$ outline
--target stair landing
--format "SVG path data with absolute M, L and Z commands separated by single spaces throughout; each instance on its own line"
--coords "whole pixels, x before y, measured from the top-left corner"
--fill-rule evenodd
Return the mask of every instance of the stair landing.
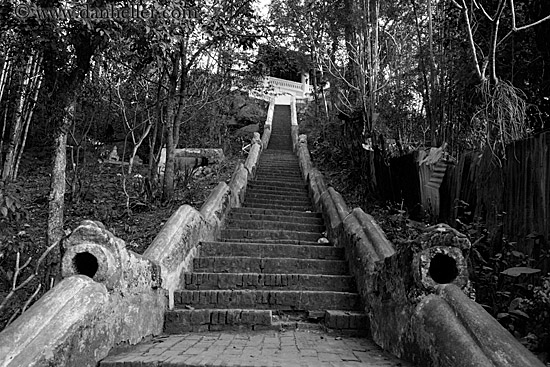
M 132 349 L 128 352 L 112 355 L 101 362 L 101 367 L 122 367 L 183 366 L 193 367 L 198 366 L 248 366 L 252 367 L 263 366 L 323 366 L 335 366 L 404 367 L 413 366 L 399 360 L 382 350 L 369 339 L 341 336 L 315 331 L 287 331 L 279 332 L 273 331 L 238 333 L 218 332 L 191 333 L 180 335 L 168 335 L 155 338 Z

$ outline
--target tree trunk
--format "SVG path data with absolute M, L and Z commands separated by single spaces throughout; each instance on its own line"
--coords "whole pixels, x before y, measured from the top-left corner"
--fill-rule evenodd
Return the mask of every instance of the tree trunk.
M 29 129 L 35 109 L 43 78 L 41 66 L 42 62 L 42 57 L 40 57 L 34 69 L 33 74 L 35 77 L 35 81 L 31 83 L 29 93 L 33 93 L 32 97 L 28 99 L 26 107 L 24 110 L 24 131 L 21 143 L 17 153 L 17 156 L 13 173 L 12 178 L 16 179 L 18 175 L 18 170 L 22 155 L 24 150 Z
M 177 118 L 176 104 L 177 104 L 176 100 L 179 99 L 177 93 L 177 81 L 179 73 L 180 63 L 180 57 L 177 53 L 173 58 L 172 63 L 172 71 L 169 80 L 168 104 L 167 108 L 166 125 L 166 157 L 164 173 L 163 201 L 168 202 L 172 200 L 174 196 L 174 161 L 175 139 L 174 132 Z
M 8 144 L 8 151 L 5 160 L 2 173 L 2 181 L 10 181 L 13 177 L 14 166 L 20 139 L 24 126 L 23 127 L 24 115 L 24 108 L 27 104 L 28 92 L 28 86 L 31 81 L 32 72 L 34 68 L 34 56 L 31 55 L 28 59 L 19 96 L 14 115 L 14 120 L 10 137 L 10 140 Z
M 52 175 L 50 186 L 48 216 L 47 231 L 48 247 L 59 241 L 64 237 L 64 197 L 66 189 L 66 155 L 67 133 L 72 123 L 76 105 L 76 97 L 72 96 L 68 101 L 64 113 L 63 121 L 54 138 L 54 149 Z M 48 256 L 49 260 L 46 266 L 45 281 L 52 285 L 55 274 L 60 275 L 61 257 L 60 246 L 56 246 Z
M 172 121 L 168 121 L 166 131 L 166 159 L 164 173 L 164 179 L 163 200 L 167 202 L 171 201 L 174 196 L 174 177 L 175 179 L 174 162 L 175 149 L 174 140 L 174 124 Z M 173 120 L 174 113 L 169 113 L 167 116 Z
M 438 145 L 436 133 L 437 127 L 435 119 L 436 114 L 435 111 L 434 95 L 435 89 L 435 62 L 433 46 L 433 33 L 432 10 L 432 0 L 428 0 L 427 4 L 428 12 L 428 29 L 429 35 L 428 39 L 429 45 L 430 65 L 430 85 L 428 93 L 429 93 L 430 113 L 430 139 L 432 147 Z

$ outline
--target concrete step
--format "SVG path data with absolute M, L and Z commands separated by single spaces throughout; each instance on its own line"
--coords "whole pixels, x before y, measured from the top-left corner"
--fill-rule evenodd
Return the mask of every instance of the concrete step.
M 305 188 L 300 189 L 288 188 L 276 188 L 256 186 L 254 187 L 248 187 L 246 193 L 249 194 L 262 194 L 276 196 L 296 196 L 309 197 L 309 191 Z
M 269 181 L 278 181 L 289 182 L 304 183 L 304 181 L 302 177 L 298 174 L 292 175 L 285 175 L 269 174 L 265 173 L 263 174 L 257 173 L 256 175 L 256 179 L 258 180 Z
M 297 156 L 291 151 L 286 150 L 275 153 L 271 149 L 267 149 L 269 150 L 264 151 L 260 158 L 260 163 L 279 164 L 283 163 L 294 164 L 298 164 L 299 161 Z
M 250 239 L 258 240 L 261 239 L 284 239 L 308 241 L 316 241 L 323 236 L 317 232 L 303 232 L 288 230 L 265 230 L 243 229 L 222 229 L 221 234 L 221 238 L 225 240 Z
M 270 154 L 265 151 L 262 155 L 259 160 L 260 165 L 277 166 L 281 166 L 282 168 L 293 167 L 299 166 L 299 161 L 296 155 L 291 151 L 289 151 L 285 154 Z
M 202 242 L 200 249 L 200 256 L 247 256 L 267 258 L 275 258 L 284 257 L 300 259 L 313 259 L 344 260 L 344 249 L 330 245 L 322 245 L 318 244 L 310 245 L 299 245 L 292 243 L 287 244 L 281 243 L 254 243 L 232 242 Z
M 267 160 L 274 162 L 286 161 L 291 162 L 299 162 L 297 157 L 292 150 L 278 150 L 269 148 L 263 152 L 261 158 L 260 156 L 260 161 Z
M 297 159 L 291 159 L 293 160 L 275 157 L 277 156 L 273 156 L 268 158 L 260 158 L 258 164 L 259 162 L 258 168 L 270 168 L 282 170 L 296 170 L 300 169 L 299 162 Z
M 317 225 L 322 226 L 324 223 L 322 218 L 314 217 L 296 216 L 288 215 L 290 216 L 280 215 L 273 215 L 261 214 L 247 213 L 231 211 L 228 217 L 228 220 L 238 220 L 245 221 L 252 220 L 269 221 L 286 222 Z
M 208 290 L 231 289 L 255 289 L 312 290 L 355 292 L 355 285 L 353 277 L 346 275 L 295 274 L 235 273 L 194 272 L 185 274 L 185 290 Z
M 229 220 L 226 225 L 226 228 L 254 229 L 281 229 L 289 231 L 308 232 L 314 232 L 321 233 L 326 229 L 324 225 L 307 224 L 303 224 L 298 222 L 285 222 L 262 220 Z
M 256 208 L 251 208 L 242 207 L 238 208 L 232 208 L 231 213 L 245 214 L 258 215 L 271 215 L 293 217 L 322 218 L 322 214 L 317 212 L 310 212 L 298 211 L 274 209 Z
M 265 186 L 263 187 L 284 188 L 290 188 L 303 189 L 307 188 L 306 182 L 305 184 L 302 180 L 302 182 L 289 182 L 278 180 L 271 180 L 255 179 L 257 180 L 253 180 L 248 184 L 252 184 L 252 187 L 260 187 Z
M 245 202 L 244 206 L 247 207 L 254 208 L 267 209 L 282 210 L 303 211 L 303 212 L 312 211 L 313 209 L 311 205 L 288 205 L 266 204 L 259 204 L 261 203 L 254 204 L 250 204 L 250 205 Z
M 274 205 L 283 207 L 292 206 L 296 207 L 297 206 L 302 207 L 307 209 L 304 210 L 311 210 L 312 207 L 309 199 L 303 199 L 285 200 L 281 200 L 266 198 L 267 199 L 261 198 L 252 198 L 246 197 L 244 203 L 244 207 L 254 207 L 259 204 L 264 205 L 269 205 L 270 207 Z
M 360 300 L 358 294 L 349 292 L 317 291 L 299 291 L 291 290 L 287 291 L 279 290 L 206 290 L 202 291 L 186 290 L 174 291 L 175 309 L 183 309 L 191 307 L 195 309 L 219 308 L 240 309 L 251 308 L 261 310 L 271 309 L 272 310 L 290 310 L 295 311 L 302 310 L 306 311 L 313 310 L 325 310 L 336 309 L 344 311 L 356 311 L 360 309 Z
M 256 171 L 256 174 L 262 176 L 266 175 L 267 176 L 271 176 L 291 178 L 301 178 L 301 172 L 298 170 L 291 169 L 285 170 L 278 169 L 272 168 L 261 168 Z
M 270 139 L 270 141 L 268 145 L 268 149 L 276 149 L 283 150 L 288 149 L 288 151 L 292 151 L 292 141 L 290 137 L 282 138 L 277 138 L 272 135 Z
M 305 182 L 289 182 L 274 180 L 264 180 L 260 179 L 258 180 L 253 180 L 248 183 L 252 188 L 260 187 L 273 189 L 278 190 L 296 189 L 299 190 L 307 190 L 307 186 Z
M 301 203 L 299 205 L 307 205 L 311 203 L 309 198 L 309 194 L 304 190 L 303 192 L 294 192 L 288 191 L 282 192 L 273 190 L 273 191 L 264 190 L 263 192 L 259 193 L 255 190 L 259 190 L 255 188 L 254 189 L 248 190 L 246 194 L 245 199 L 273 200 L 278 202 L 282 202 L 291 203 L 296 201 Z
M 312 312 L 291 312 L 249 309 L 218 309 L 206 308 L 204 309 L 182 309 L 170 310 L 165 313 L 164 333 L 171 335 L 193 332 L 220 331 L 241 331 L 245 330 L 254 331 L 270 329 L 277 330 L 290 330 L 294 329 L 313 330 L 333 329 L 346 335 L 367 336 L 368 319 L 364 313 L 353 311 L 332 310 Z
M 277 173 L 269 171 L 261 172 L 263 171 L 256 171 L 256 178 L 261 177 L 261 179 L 266 181 L 271 179 L 275 180 L 279 179 L 290 180 L 299 180 L 302 182 L 304 181 L 300 172 L 301 171 L 282 173 Z
M 281 230 L 288 230 L 304 232 L 315 232 L 322 233 L 325 229 L 324 225 L 307 224 L 303 224 L 299 222 L 289 222 L 261 220 L 233 220 L 231 219 L 226 222 L 226 228 L 251 229 L 258 229 Z
M 257 170 L 259 172 L 262 174 L 267 173 L 271 173 L 292 174 L 300 174 L 301 171 L 299 167 L 289 167 L 287 166 L 283 168 L 282 166 L 272 165 L 267 165 L 264 163 L 260 163 Z
M 299 194 L 304 193 L 308 193 L 308 189 L 306 184 L 298 185 L 283 187 L 279 185 L 273 184 L 274 185 L 263 183 L 257 183 L 254 181 L 250 181 L 247 185 L 247 190 L 253 190 L 270 191 L 277 194 L 293 193 L 297 193 Z
M 304 182 L 299 172 L 290 173 L 286 174 L 275 173 L 265 172 L 256 172 L 256 179 L 260 178 L 265 181 L 269 181 L 273 180 L 278 181 L 295 181 Z
M 249 330 L 253 331 L 271 329 L 273 328 L 272 321 L 272 311 L 267 309 L 263 310 L 251 309 L 213 309 L 208 308 L 204 309 L 192 310 L 188 309 L 170 310 L 165 313 L 164 334 L 177 334 L 193 332 L 218 331 L 226 330 L 229 331 Z
M 300 194 L 296 193 L 286 193 L 278 194 L 273 191 L 263 191 L 261 192 L 257 190 L 248 190 L 246 194 L 246 199 L 267 199 L 279 201 L 296 201 L 309 200 L 309 195 L 305 192 Z
M 332 246 L 329 244 L 321 244 L 316 241 L 299 240 L 293 239 L 258 239 L 240 238 L 238 239 L 223 239 L 220 241 L 227 242 L 251 243 L 274 244 L 299 245 L 300 246 L 316 246 L 314 245 Z
M 348 274 L 348 266 L 347 261 L 343 260 L 296 259 L 288 258 L 235 257 L 207 257 L 201 256 L 193 260 L 193 272 L 220 273 L 236 273 L 281 274 L 311 274 L 334 275 L 344 275 Z

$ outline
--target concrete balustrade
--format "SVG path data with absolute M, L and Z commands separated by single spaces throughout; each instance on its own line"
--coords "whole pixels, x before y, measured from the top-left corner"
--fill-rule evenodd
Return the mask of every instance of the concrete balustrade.
M 152 261 L 125 249 L 125 243 L 104 228 L 100 222 L 84 221 L 65 242 L 66 252 L 63 258 L 63 280 L 34 304 L 31 308 L 0 333 L 0 366 L 96 366 L 97 362 L 106 356 L 111 348 L 122 342 L 137 343 L 145 336 L 161 334 L 162 330 L 166 305 L 165 291 L 160 288 L 160 267 Z
M 309 151 L 307 147 L 307 137 L 304 133 L 298 136 L 296 153 L 298 157 L 300 167 L 304 180 L 307 180 L 308 177 L 312 168 L 312 165 Z
M 358 207 L 350 212 L 340 195 L 331 187 L 327 187 L 321 173 L 312 166 L 305 135 L 298 135 L 298 128 L 293 127 L 292 134 L 296 154 L 316 209 L 321 211 L 327 223 L 328 238 L 334 245 L 345 247 L 350 270 L 355 278 L 372 338 L 379 345 L 397 356 L 422 366 L 476 367 L 481 366 L 508 367 L 526 366 L 543 367 L 544 365 L 478 304 L 468 297 L 471 290 L 466 263 L 470 248 L 470 243 L 465 235 L 444 224 L 429 227 L 415 240 L 396 249 L 373 218 Z
M 248 156 L 244 164 L 244 166 L 248 172 L 248 176 L 252 179 L 255 175 L 259 157 L 260 153 L 262 149 L 262 142 L 259 136 L 259 133 L 255 132 L 251 143 L 251 147 L 249 151 Z
M 242 163 L 238 165 L 229 184 L 219 183 L 199 211 L 188 205 L 183 205 L 170 217 L 142 257 L 126 249 L 124 241 L 110 233 L 100 222 L 84 221 L 64 243 L 66 251 L 62 263 L 63 280 L 39 300 L 26 312 L 0 333 L 0 367 L 61 366 L 94 366 L 109 353 L 112 348 L 121 343 L 136 344 L 145 337 L 162 333 L 166 308 L 174 305 L 173 290 L 185 288 L 185 273 L 192 270 L 193 259 L 200 252 L 200 241 L 211 241 L 217 238 L 229 208 L 241 206 L 244 196 L 250 169 L 252 177 L 263 146 L 268 147 L 274 106 L 271 102 L 263 137 L 254 136 L 253 146 L 245 167 Z

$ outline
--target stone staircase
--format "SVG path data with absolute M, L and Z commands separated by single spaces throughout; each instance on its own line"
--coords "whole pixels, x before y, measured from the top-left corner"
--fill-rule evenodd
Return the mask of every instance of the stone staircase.
M 324 224 L 320 213 L 314 212 L 306 186 L 301 177 L 297 157 L 293 154 L 290 131 L 290 112 L 288 106 L 276 106 L 273 119 L 273 129 L 268 149 L 262 153 L 255 179 L 248 184 L 244 207 L 232 209 L 227 220 L 219 241 L 201 243 L 200 257 L 194 258 L 193 271 L 185 275 L 185 290 L 175 292 L 175 309 L 166 313 L 165 334 L 177 334 L 193 331 L 250 330 L 324 327 L 352 334 L 365 334 L 367 319 L 360 311 L 360 299 L 355 290 L 354 279 L 349 275 L 343 249 L 334 247 L 323 239 Z

